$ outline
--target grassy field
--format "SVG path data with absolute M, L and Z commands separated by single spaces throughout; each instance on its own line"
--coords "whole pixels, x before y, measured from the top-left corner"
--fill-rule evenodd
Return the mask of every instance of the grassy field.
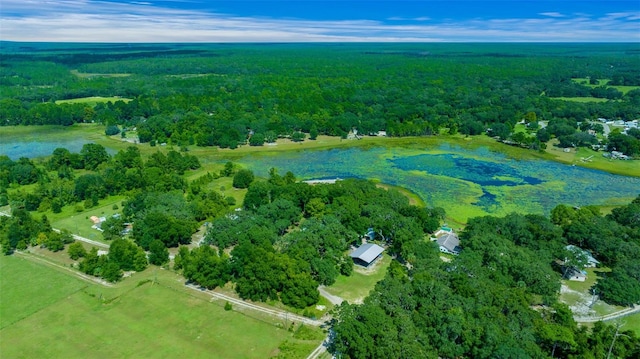
M 76 99 L 58 100 L 54 102 L 57 104 L 63 104 L 65 103 L 70 104 L 74 104 L 79 103 L 86 104 L 90 106 L 94 106 L 98 103 L 103 103 L 120 101 L 127 102 L 131 101 L 132 99 L 125 98 L 119 97 L 112 97 L 90 96 L 92 97 L 74 98 Z
M 640 86 L 607 86 L 607 83 L 611 80 L 607 79 L 598 79 L 598 84 L 589 84 L 589 79 L 585 78 L 573 78 L 572 81 L 579 83 L 592 88 L 599 86 L 602 86 L 611 87 L 616 89 L 624 94 L 625 94 L 632 90 L 640 88 Z
M 131 74 L 125 73 L 82 73 L 77 70 L 71 70 L 70 73 L 80 78 L 102 77 L 114 78 L 119 77 L 126 77 L 131 76 Z
M 0 262 L 2 273 L 1 289 L 2 319 L 0 351 L 5 358 L 23 358 L 46 357 L 50 358 L 125 357 L 133 358 L 156 357 L 219 358 L 267 358 L 277 355 L 284 358 L 303 358 L 316 347 L 324 336 L 318 329 L 310 328 L 289 331 L 277 320 L 235 310 L 225 312 L 223 302 L 212 302 L 208 295 L 185 288 L 176 274 L 152 267 L 110 288 L 86 282 L 18 257 L 1 257 Z
M 0 255 L 0 330 L 10 326 L 42 310 L 87 287 L 86 283 L 80 280 L 19 257 Z
M 605 98 L 585 97 L 551 97 L 551 99 L 555 99 L 559 100 L 576 102 L 587 103 L 597 103 L 610 101 L 611 100 Z
M 387 255 L 383 253 L 383 258 L 378 261 L 374 266 L 373 270 L 366 270 L 356 267 L 351 276 L 347 277 L 342 275 L 338 276 L 334 284 L 326 288 L 326 291 L 333 295 L 339 296 L 350 303 L 357 303 L 362 301 L 369 293 L 375 287 L 376 283 L 383 279 L 391 262 L 391 258 Z

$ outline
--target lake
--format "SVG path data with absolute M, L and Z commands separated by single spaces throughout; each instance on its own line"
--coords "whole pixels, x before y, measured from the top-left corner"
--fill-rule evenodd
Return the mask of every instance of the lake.
M 79 139 L 64 139 L 50 140 L 28 141 L 19 141 L 13 140 L 5 142 L 4 140 L 0 140 L 0 154 L 6 155 L 11 159 L 15 161 L 22 157 L 32 158 L 48 156 L 57 148 L 61 147 L 66 148 L 71 152 L 80 152 L 84 144 L 94 142 L 87 139 L 77 138 Z
M 598 205 L 623 205 L 628 203 L 640 193 L 640 178 L 615 175 L 600 171 L 543 160 L 515 160 L 501 153 L 482 148 L 471 150 L 447 144 L 421 149 L 397 147 L 354 148 L 253 154 L 245 156 L 239 162 L 260 176 L 267 177 L 270 168 L 275 167 L 282 174 L 291 170 L 299 179 L 367 178 L 409 189 L 418 195 L 430 206 L 443 207 L 451 218 L 463 224 L 470 217 L 485 215 L 505 215 L 511 212 L 548 214 L 552 208 L 561 203 L 577 206 L 593 204 Z

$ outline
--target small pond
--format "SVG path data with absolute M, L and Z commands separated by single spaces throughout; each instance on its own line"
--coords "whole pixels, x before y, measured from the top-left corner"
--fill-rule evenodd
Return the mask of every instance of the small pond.
M 381 182 L 406 188 L 416 193 L 430 206 L 442 206 L 453 219 L 464 223 L 470 217 L 489 214 L 502 216 L 512 212 L 546 214 L 559 203 L 574 205 L 620 205 L 628 203 L 640 193 L 640 178 L 621 176 L 545 160 L 514 160 L 501 153 L 493 152 L 485 148 L 470 150 L 451 145 L 445 144 L 437 147 L 420 150 L 413 148 L 391 148 L 379 147 L 368 149 L 356 148 L 257 154 L 248 155 L 240 160 L 243 165 L 253 170 L 259 176 L 267 177 L 269 168 L 276 167 L 281 174 L 291 170 L 299 179 L 347 178 L 351 177 L 376 179 Z

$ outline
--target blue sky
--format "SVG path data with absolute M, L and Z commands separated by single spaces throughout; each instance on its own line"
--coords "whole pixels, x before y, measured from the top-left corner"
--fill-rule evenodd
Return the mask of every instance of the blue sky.
M 2 0 L 0 4 L 0 39 L 18 41 L 111 42 L 373 42 L 640 42 L 640 0 L 612 1 L 521 0 L 499 1 L 474 0 L 460 1 L 455 0 L 343 1 L 336 0 L 258 1 L 149 0 Z

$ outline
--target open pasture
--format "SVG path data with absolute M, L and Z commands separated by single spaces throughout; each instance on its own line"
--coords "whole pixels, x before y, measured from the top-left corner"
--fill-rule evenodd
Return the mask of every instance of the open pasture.
M 116 102 L 119 101 L 127 102 L 131 101 L 131 99 L 119 97 L 112 97 L 90 96 L 92 97 L 74 98 L 75 99 L 59 100 L 55 101 L 56 104 L 78 104 L 76 103 L 86 104 L 90 106 L 94 106 L 98 103 Z
M 320 333 L 309 335 L 295 331 L 291 332 L 271 319 L 237 311 L 225 311 L 221 302 L 212 302 L 207 295 L 185 288 L 173 273 L 152 267 L 111 288 L 85 282 L 22 258 L 4 257 L 0 259 L 2 271 L 2 321 L 0 351 L 6 358 L 31 358 L 38 357 L 63 358 L 112 357 L 265 358 L 280 354 L 281 346 L 290 358 L 305 357 L 319 342 Z
M 86 287 L 88 283 L 20 257 L 1 255 L 0 260 L 0 332 L 5 328 L 9 327 L 34 314 L 51 306 L 55 307 L 56 303 Z M 6 337 L 1 342 L 8 343 Z

